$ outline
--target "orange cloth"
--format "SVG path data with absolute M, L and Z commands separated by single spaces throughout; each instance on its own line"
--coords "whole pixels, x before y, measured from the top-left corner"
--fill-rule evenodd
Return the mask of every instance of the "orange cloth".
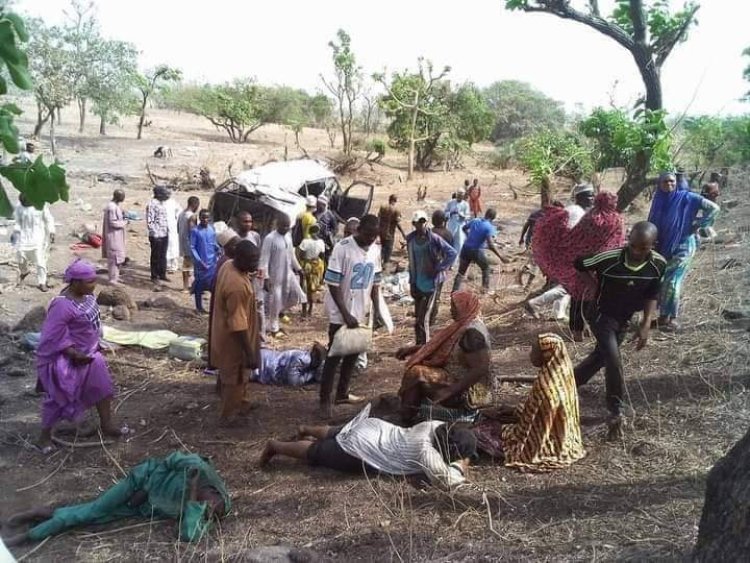
M 502 440 L 506 466 L 517 468 L 522 471 L 545 471 L 565 467 L 585 456 L 580 428 L 578 396 L 573 367 L 562 339 L 557 335 L 546 333 L 539 335 L 538 340 L 543 356 L 543 365 L 528 397 L 518 410 L 518 422 L 507 426 L 502 431 Z
M 476 217 L 480 216 L 482 211 L 481 196 L 481 188 L 478 186 L 471 186 L 467 194 L 469 202 L 470 209 L 473 215 Z
M 479 298 L 474 294 L 468 291 L 458 291 L 451 294 L 451 301 L 460 316 L 450 325 L 433 335 L 431 339 L 414 354 L 409 359 L 406 365 L 407 369 L 419 364 L 431 367 L 443 367 L 450 359 L 453 349 L 458 342 L 468 326 L 480 314 L 480 305 Z
M 228 417 L 237 412 L 246 400 L 246 382 L 245 369 L 260 367 L 260 337 L 255 295 L 250 279 L 247 274 L 236 269 L 232 263 L 228 261 L 219 271 L 216 282 L 213 316 L 211 320 L 211 356 L 215 365 L 219 370 L 219 378 L 221 382 L 222 417 Z M 245 352 L 238 342 L 235 333 L 248 331 L 247 336 L 253 348 L 250 358 L 247 358 Z

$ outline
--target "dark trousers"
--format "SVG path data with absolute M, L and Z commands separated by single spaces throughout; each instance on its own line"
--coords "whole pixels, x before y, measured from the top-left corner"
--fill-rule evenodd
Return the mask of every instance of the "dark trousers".
M 328 356 L 324 363 L 320 388 L 320 400 L 321 404 L 327 404 L 331 402 L 331 396 L 337 368 L 341 363 L 341 369 L 336 392 L 336 399 L 344 399 L 348 398 L 350 381 L 359 355 L 355 354 L 354 355 L 334 357 Z M 330 350 L 335 334 L 343 325 L 337 324 L 329 324 L 328 334 L 329 338 L 328 350 Z
M 427 293 L 415 290 L 411 293 L 415 301 L 415 330 L 416 344 L 423 345 L 428 341 L 430 332 L 430 320 L 435 303 L 436 297 L 436 292 Z
M 581 300 L 571 299 L 569 309 L 569 329 L 573 332 L 582 332 L 585 327 L 585 320 L 588 320 L 590 316 L 590 312 L 591 302 Z
M 605 369 L 606 403 L 608 410 L 613 414 L 619 414 L 623 402 L 624 382 L 623 367 L 619 348 L 626 334 L 627 321 L 620 321 L 599 313 L 594 318 L 591 327 L 597 344 L 593 351 L 574 370 L 577 387 L 584 385 L 603 367 Z
M 484 249 L 468 249 L 464 246 L 461 251 L 459 265 L 458 273 L 455 279 L 453 289 L 454 292 L 459 290 L 464 277 L 469 267 L 472 263 L 476 263 L 482 271 L 482 286 L 485 290 L 489 289 L 490 283 L 490 265 L 487 259 Z
M 151 249 L 150 258 L 150 270 L 152 282 L 158 279 L 166 280 L 167 260 L 168 237 L 155 237 L 149 236 L 149 241 Z
M 439 304 L 442 292 L 444 282 L 436 283 L 434 295 L 434 303 L 431 310 L 429 320 L 430 327 L 435 324 L 437 317 L 439 308 Z
M 393 251 L 394 245 L 394 238 L 389 240 L 381 240 L 381 259 L 383 268 L 389 262 L 390 262 Z

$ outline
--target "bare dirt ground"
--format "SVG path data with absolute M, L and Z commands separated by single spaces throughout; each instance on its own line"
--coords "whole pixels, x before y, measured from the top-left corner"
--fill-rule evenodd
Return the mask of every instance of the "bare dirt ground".
M 0 338 L 0 478 L 3 494 L 0 519 L 33 504 L 78 502 L 95 496 L 141 460 L 181 449 L 210 456 L 232 492 L 233 512 L 211 536 L 195 547 L 175 542 L 173 525 L 127 522 L 100 529 L 79 530 L 51 539 L 27 557 L 28 561 L 105 561 L 219 559 L 240 560 L 243 548 L 280 544 L 310 548 L 326 558 L 347 561 L 606 560 L 680 559 L 690 552 L 696 534 L 707 470 L 745 431 L 750 421 L 748 325 L 724 319 L 723 311 L 748 311 L 748 176 L 737 176 L 723 198 L 739 204 L 723 213 L 717 228 L 722 242 L 701 249 L 687 285 L 682 333 L 654 335 L 649 348 L 637 354 L 630 345 L 624 348 L 628 398 L 635 411 L 634 426 L 621 443 L 605 442 L 602 377 L 580 393 L 587 457 L 567 470 L 541 475 L 521 474 L 483 460 L 471 474 L 488 496 L 418 492 L 399 479 L 349 477 L 279 459 L 263 472 L 255 464 L 265 439 L 291 436 L 298 424 L 316 420 L 317 389 L 252 386 L 258 405 L 245 429 L 221 430 L 216 427 L 217 402 L 211 381 L 196 366 L 169 359 L 166 353 L 122 348 L 110 360 L 118 387 L 117 416 L 136 431 L 134 437 L 111 446 L 59 451 L 46 458 L 29 446 L 38 433 L 39 398 L 34 392 L 33 356 L 22 351 L 15 336 Z M 55 282 L 72 256 L 70 231 L 80 222 L 101 223 L 101 210 L 117 184 L 94 181 L 95 174 L 109 172 L 126 176 L 126 207 L 143 212 L 151 191 L 144 164 L 160 175 L 194 174 L 205 164 L 222 180 L 230 163 L 234 171 L 284 155 L 286 138 L 289 158 L 296 157 L 292 133 L 270 126 L 255 132 L 249 145 L 232 145 L 198 117 L 154 111 L 143 141 L 135 141 L 132 119 L 103 139 L 92 122 L 82 136 L 75 132 L 73 110 L 65 113 L 59 145 L 72 185 L 70 203 L 52 206 L 59 232 L 49 265 Z M 389 155 L 384 166 L 362 167 L 352 179 L 367 179 L 377 185 L 375 210 L 391 193 L 398 193 L 406 218 L 416 207 L 416 185 L 428 185 L 427 210 L 441 206 L 465 177 L 479 177 L 487 201 L 498 208 L 507 252 L 515 252 L 520 226 L 538 201 L 530 195 L 515 199 L 509 184 L 520 190 L 526 182 L 520 172 L 487 170 L 470 160 L 465 171 L 425 173 L 406 186 L 402 157 Z M 485 298 L 482 311 L 495 337 L 492 366 L 495 375 L 534 374 L 526 356 L 531 336 L 545 330 L 567 334 L 562 323 L 525 319 L 517 306 L 524 294 L 509 287 L 521 258 L 498 275 L 499 299 Z M 409 309 L 393 304 L 396 333 L 376 337 L 371 367 L 355 381 L 353 392 L 373 397 L 398 390 L 402 367 L 391 352 L 413 338 Z M 166 294 L 180 305 L 171 311 L 139 311 L 131 323 L 104 320 L 119 327 L 160 327 L 182 334 L 206 335 L 206 319 L 193 314 L 190 296 L 178 292 L 180 282 L 175 275 Z M 55 291 L 43 295 L 31 286 L 16 288 L 13 267 L 0 265 L 2 321 L 12 326 L 35 305 L 45 305 Z M 155 296 L 148 280 L 148 244 L 144 222 L 134 222 L 128 232 L 129 255 L 135 262 L 123 275 L 136 301 Z M 287 346 L 307 347 L 314 340 L 325 340 L 326 321 L 321 307 L 313 323 L 294 323 Z M 333 154 L 322 131 L 304 130 L 301 144 L 313 155 Z M 498 402 L 516 403 L 528 392 L 528 386 L 503 384 L 498 389 Z M 162 162 L 150 156 L 159 144 L 171 145 L 175 157 Z M 585 355 L 593 343 L 568 346 L 574 360 Z M 79 253 L 103 266 L 97 249 Z M 33 545 L 15 549 L 17 557 L 29 553 Z M 337 412 L 344 418 L 355 413 L 354 407 Z M 76 203 L 79 199 L 93 207 L 88 213 Z M 22 122 L 22 132 L 29 132 L 32 124 Z M 176 193 L 183 204 L 188 194 Z M 721 269 L 731 258 L 735 266 Z

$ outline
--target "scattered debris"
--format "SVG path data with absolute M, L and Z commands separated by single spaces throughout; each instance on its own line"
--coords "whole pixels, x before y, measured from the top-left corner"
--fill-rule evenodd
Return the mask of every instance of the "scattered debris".
M 97 182 L 114 183 L 126 184 L 128 183 L 124 175 L 106 172 L 105 173 L 101 173 L 96 176 Z
M 157 147 L 153 154 L 154 158 L 170 158 L 174 157 L 172 149 L 168 146 L 163 145 Z
M 138 306 L 145 308 L 157 309 L 172 310 L 179 308 L 178 304 L 170 298 L 165 296 L 160 296 L 156 297 L 151 297 L 144 301 L 139 302 Z
M 731 259 L 726 260 L 719 269 L 721 270 L 725 270 L 739 267 L 744 266 L 742 262 L 734 258 L 729 258 Z

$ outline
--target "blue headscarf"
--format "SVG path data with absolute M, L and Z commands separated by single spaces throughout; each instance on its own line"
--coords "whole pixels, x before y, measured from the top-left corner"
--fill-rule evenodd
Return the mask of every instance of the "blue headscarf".
M 693 224 L 700 209 L 703 197 L 690 191 L 683 186 L 677 186 L 674 192 L 666 192 L 661 189 L 663 182 L 673 173 L 662 173 L 659 178 L 648 220 L 658 228 L 658 237 L 656 249 L 662 256 L 669 260 L 677 250 L 678 246 L 693 233 Z

